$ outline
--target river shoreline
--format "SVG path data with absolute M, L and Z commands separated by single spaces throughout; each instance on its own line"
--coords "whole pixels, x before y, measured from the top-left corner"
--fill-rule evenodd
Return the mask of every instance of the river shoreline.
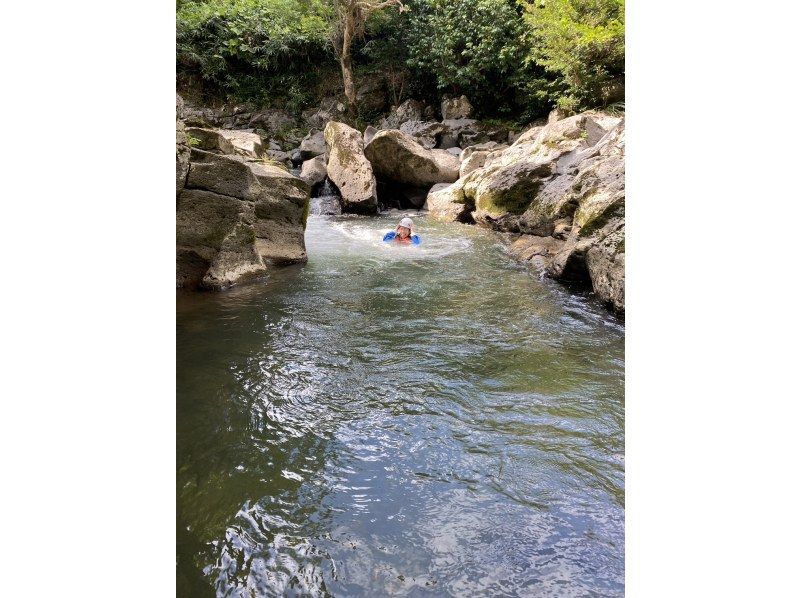
M 247 125 L 276 122 L 299 122 L 296 116 L 265 112 L 253 117 L 248 112 L 227 120 L 214 117 L 212 110 L 187 107 L 179 96 L 177 128 L 178 268 L 177 287 L 218 290 L 267 273 L 282 265 L 306 262 L 304 227 L 309 213 L 351 213 L 373 215 L 395 209 L 514 235 L 508 255 L 551 277 L 569 283 L 570 288 L 588 287 L 617 314 L 624 318 L 624 117 L 596 111 L 569 116 L 554 112 L 548 122 L 535 123 L 518 132 L 471 118 L 469 101 L 442 107 L 443 121 L 424 121 L 433 111 L 410 99 L 395 108 L 376 126 L 355 129 L 321 110 L 308 118 L 310 123 L 293 133 L 274 133 Z M 326 204 L 309 205 L 324 193 Z M 227 122 L 231 129 L 213 127 Z

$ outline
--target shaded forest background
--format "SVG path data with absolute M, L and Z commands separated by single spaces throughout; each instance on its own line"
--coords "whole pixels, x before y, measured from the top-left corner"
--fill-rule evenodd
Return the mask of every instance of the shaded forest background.
M 394 105 L 410 97 L 436 105 L 444 96 L 468 95 L 479 116 L 527 123 L 557 107 L 567 113 L 619 103 L 624 97 L 624 0 L 405 0 L 401 11 L 394 6 L 371 12 L 352 46 L 355 86 L 379 77 Z M 177 62 L 178 90 L 188 97 L 208 105 L 224 102 L 247 102 L 299 112 L 343 91 L 342 74 L 339 61 L 342 5 L 354 0 L 177 0 Z

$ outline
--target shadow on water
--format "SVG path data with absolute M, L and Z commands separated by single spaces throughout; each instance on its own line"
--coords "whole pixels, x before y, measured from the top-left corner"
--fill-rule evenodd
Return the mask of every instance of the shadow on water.
M 380 243 L 381 233 L 393 226 L 398 214 L 380 218 L 310 217 L 307 232 L 309 264 L 274 271 L 268 278 L 222 293 L 179 293 L 177 340 L 177 444 L 178 594 L 184 596 L 528 596 L 618 596 L 624 594 L 624 326 L 591 299 L 536 276 L 508 260 L 496 237 L 473 227 L 417 220 L 423 244 L 413 249 Z

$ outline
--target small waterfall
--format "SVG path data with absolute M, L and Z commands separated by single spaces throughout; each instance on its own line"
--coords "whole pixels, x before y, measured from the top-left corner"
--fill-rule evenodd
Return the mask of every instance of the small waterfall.
M 337 215 L 342 214 L 340 196 L 338 190 L 327 176 L 322 183 L 313 190 L 310 206 L 310 213 L 317 215 Z

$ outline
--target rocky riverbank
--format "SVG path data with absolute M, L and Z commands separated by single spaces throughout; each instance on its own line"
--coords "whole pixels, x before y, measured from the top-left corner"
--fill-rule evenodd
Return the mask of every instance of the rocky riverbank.
M 624 314 L 624 189 L 625 119 L 598 110 L 566 117 L 554 110 L 547 122 L 535 123 L 521 131 L 472 118 L 472 107 L 466 97 L 447 98 L 439 108 L 440 120 L 434 120 L 435 109 L 407 99 L 376 123 L 360 130 L 347 123 L 343 105 L 329 102 L 296 118 L 283 110 L 250 111 L 238 106 L 218 110 L 191 108 L 178 101 L 176 157 L 178 188 L 177 224 L 178 286 L 218 289 L 278 265 L 305 261 L 304 229 L 310 195 L 321 187 L 334 188 L 340 199 L 334 210 L 371 215 L 387 208 L 427 210 L 432 217 L 480 226 L 515 235 L 509 254 L 554 278 L 589 283 L 598 297 L 618 313 Z

